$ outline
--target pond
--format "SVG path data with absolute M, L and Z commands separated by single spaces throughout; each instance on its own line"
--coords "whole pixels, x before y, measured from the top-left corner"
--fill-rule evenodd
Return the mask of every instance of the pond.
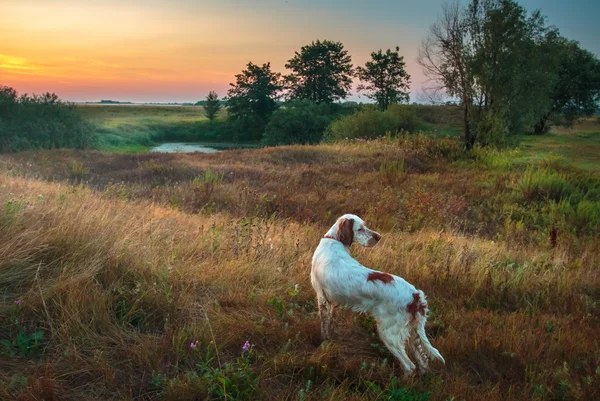
M 218 149 L 216 147 L 208 146 L 204 144 L 196 143 L 164 143 L 160 145 L 152 148 L 151 147 L 151 152 L 176 153 L 200 152 L 203 153 L 213 153 L 218 152 L 224 148 Z

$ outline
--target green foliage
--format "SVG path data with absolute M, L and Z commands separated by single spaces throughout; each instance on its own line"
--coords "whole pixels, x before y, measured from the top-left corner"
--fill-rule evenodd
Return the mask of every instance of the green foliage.
M 381 163 L 380 168 L 380 174 L 383 178 L 386 183 L 389 184 L 400 182 L 406 175 L 406 172 L 404 164 L 404 159 L 399 160 L 385 160 Z
M 368 107 L 353 114 L 339 119 L 331 123 L 328 128 L 326 136 L 328 140 L 354 139 L 358 138 L 369 139 L 385 136 L 387 132 L 393 135 L 401 131 L 413 132 L 416 128 L 418 123 L 415 110 L 409 106 L 392 105 L 385 111 L 381 111 L 371 107 Z
M 276 100 L 279 98 L 282 88 L 280 74 L 272 72 L 270 62 L 259 66 L 249 62 L 246 69 L 236 76 L 236 83 L 230 83 L 231 87 L 228 91 L 228 109 L 230 124 L 224 131 L 224 136 L 235 141 L 251 141 L 261 139 L 265 128 L 272 114 L 278 107 Z
M 541 118 L 534 127 L 534 133 L 541 134 L 548 131 L 550 120 L 563 125 L 571 125 L 575 119 L 585 116 L 590 116 L 597 112 L 600 99 L 600 60 L 592 53 L 580 47 L 578 42 L 572 41 L 559 37 L 553 42 L 553 51 L 558 54 L 557 78 L 553 87 L 551 95 L 552 106 L 550 111 Z
M 31 333 L 30 334 L 26 328 L 22 328 L 18 333 L 16 338 L 12 340 L 6 339 L 0 340 L 0 345 L 4 347 L 2 353 L 12 357 L 18 356 L 29 357 L 37 355 L 43 351 L 43 341 L 45 332 L 42 330 Z
M 91 125 L 87 123 L 74 105 L 63 102 L 54 94 L 46 93 L 42 95 L 25 95 L 18 96 L 17 92 L 12 88 L 0 86 L 0 152 L 11 152 L 41 148 L 86 148 L 94 145 L 95 139 Z
M 76 180 L 82 180 L 87 173 L 88 175 L 89 169 L 84 166 L 80 161 L 76 160 L 70 160 L 68 164 L 68 167 L 70 178 Z
M 292 99 L 307 99 L 317 103 L 331 103 L 336 100 L 345 98 L 349 94 L 351 89 L 353 72 L 351 58 L 341 42 L 335 42 L 327 40 L 322 41 L 318 40 L 301 48 L 300 52 L 296 52 L 293 58 L 284 66 L 292 72 L 284 77 Z
M 251 351 L 246 352 L 234 362 L 227 362 L 221 367 L 214 367 L 214 358 L 208 345 L 206 353 L 201 362 L 196 365 L 199 369 L 199 373 L 207 382 L 207 387 L 209 399 L 244 401 L 245 400 L 256 400 L 259 394 L 259 379 L 254 377 L 250 363 L 250 355 Z
M 477 103 L 485 112 L 492 112 L 504 119 L 504 126 L 510 132 L 519 133 L 532 127 L 550 108 L 550 93 L 554 84 L 557 61 L 554 43 L 558 33 L 555 28 L 545 26 L 545 20 L 538 11 L 528 15 L 527 10 L 512 0 L 494 0 L 482 1 L 473 0 L 466 11 L 466 22 L 468 26 L 473 47 L 473 56 L 468 66 L 477 82 L 475 97 L 479 99 Z M 502 131 L 488 125 L 486 129 L 492 128 L 488 136 L 495 134 L 502 135 Z M 504 141 L 497 140 L 496 144 Z
M 430 397 L 430 393 L 419 393 L 411 389 L 400 387 L 398 381 L 397 377 L 393 377 L 390 382 L 389 386 L 383 390 L 375 383 L 367 380 L 366 383 L 370 393 L 377 396 L 376 400 L 397 401 L 428 401 Z
M 557 202 L 569 196 L 573 193 L 574 189 L 573 185 L 568 181 L 566 177 L 550 169 L 528 167 L 521 179 L 519 183 L 522 192 L 525 198 L 529 200 L 540 200 L 549 199 Z
M 559 202 L 551 205 L 551 214 L 555 220 L 563 223 L 563 226 L 573 230 L 578 234 L 592 234 L 598 231 L 600 224 L 600 201 L 595 201 L 583 200 L 573 205 L 570 199 L 564 199 Z
M 406 74 L 404 58 L 399 55 L 399 47 L 395 47 L 395 51 L 388 49 L 384 54 L 381 50 L 371 53 L 371 60 L 367 61 L 365 67 L 357 66 L 357 77 L 362 81 L 358 88 L 359 91 L 367 91 L 367 97 L 377 102 L 381 110 L 386 110 L 390 104 L 408 102 L 409 96 L 410 75 Z
M 515 145 L 516 139 L 516 135 L 512 135 L 507 123 L 506 119 L 494 110 L 483 111 L 481 118 L 476 125 L 476 142 L 483 146 L 490 146 L 498 148 L 509 147 L 507 146 Z
M 200 207 L 205 207 L 207 202 L 211 200 L 216 187 L 222 184 L 224 176 L 224 172 L 220 174 L 207 167 L 203 173 L 193 178 L 191 185 L 195 195 L 198 199 L 201 204 Z
M 220 101 L 216 92 L 214 91 L 210 91 L 206 98 L 204 105 L 205 114 L 211 123 L 215 119 L 217 114 L 222 107 Z
M 317 104 L 308 100 L 289 102 L 285 107 L 274 112 L 270 121 L 266 128 L 263 143 L 267 145 L 281 145 L 298 143 L 301 144 L 314 144 L 320 142 L 326 129 L 330 123 L 334 115 L 334 105 L 322 104 Z
M 277 297 L 273 297 L 268 300 L 267 303 L 270 306 L 276 311 L 279 316 L 279 317 L 283 319 L 285 315 L 285 311 L 286 307 L 284 302 L 281 298 Z

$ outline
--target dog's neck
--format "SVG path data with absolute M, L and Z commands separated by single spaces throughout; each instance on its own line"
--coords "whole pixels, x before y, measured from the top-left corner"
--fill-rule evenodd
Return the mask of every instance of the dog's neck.
M 324 237 L 324 238 L 331 239 L 341 242 L 340 240 L 335 237 L 331 235 L 327 234 Z

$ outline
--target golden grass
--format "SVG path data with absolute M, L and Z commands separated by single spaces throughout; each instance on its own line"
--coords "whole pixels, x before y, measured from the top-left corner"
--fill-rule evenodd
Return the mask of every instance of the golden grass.
M 524 230 L 508 220 L 491 218 L 495 205 L 476 198 L 500 193 L 506 204 L 515 197 L 519 172 L 450 164 L 438 154 L 446 152 L 441 144 L 389 143 L 376 142 L 224 152 L 216 155 L 125 156 L 57 151 L 3 156 L 0 163 L 0 271 L 0 339 L 15 340 L 20 332 L 45 332 L 41 344 L 0 357 L 0 398 L 30 400 L 49 399 L 224 399 L 211 393 L 202 363 L 207 347 L 218 357 L 209 363 L 214 369 L 236 363 L 246 339 L 253 344 L 248 371 L 260 381 L 252 397 L 270 400 L 329 400 L 414 399 L 428 392 L 431 400 L 597 399 L 600 395 L 598 236 L 582 237 L 560 232 L 556 249 L 550 247 L 546 231 L 535 232 L 526 218 Z M 319 323 L 309 278 L 311 254 L 328 225 L 342 211 L 363 213 L 372 228 L 384 231 L 383 241 L 373 249 L 352 248 L 353 255 L 365 265 L 400 275 L 427 293 L 432 310 L 427 330 L 448 363 L 423 376 L 403 379 L 400 367 L 377 339 L 371 319 L 341 310 L 333 343 L 319 343 Z M 199 208 L 193 205 L 191 180 L 208 167 L 225 176 Z M 408 178 L 392 185 L 380 173 L 381 158 L 404 158 Z M 62 161 L 79 159 L 90 171 L 79 186 Z M 396 396 L 390 390 L 392 377 L 399 377 L 399 386 L 414 392 Z M 201 352 L 189 348 L 197 340 Z

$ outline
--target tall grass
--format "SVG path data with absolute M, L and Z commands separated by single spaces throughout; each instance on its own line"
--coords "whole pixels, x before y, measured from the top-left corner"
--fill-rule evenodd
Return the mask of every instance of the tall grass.
M 192 155 L 122 155 L 57 151 L 3 155 L 0 165 L 0 399 L 240 399 L 293 400 L 484 399 L 488 400 L 595 399 L 599 396 L 597 333 L 599 329 L 597 230 L 581 237 L 559 227 L 555 247 L 550 247 L 551 211 L 544 200 L 526 200 L 518 183 L 522 172 L 454 162 L 460 155 L 451 144 L 428 137 L 402 137 L 395 139 L 327 145 L 229 151 L 197 158 Z M 355 212 L 365 217 L 369 226 L 383 232 L 383 241 L 373 249 L 352 248 L 353 255 L 365 265 L 400 275 L 427 293 L 431 311 L 427 330 L 448 364 L 422 377 L 403 378 L 401 368 L 377 339 L 375 328 L 368 317 L 341 310 L 336 315 L 337 328 L 332 343 L 320 344 L 319 321 L 309 277 L 311 253 L 329 225 L 342 212 Z M 382 178 L 382 160 L 403 160 L 406 177 L 400 185 L 390 185 Z M 217 206 L 200 210 L 195 203 L 202 193 Z M 69 168 L 64 160 L 76 160 L 82 165 Z

